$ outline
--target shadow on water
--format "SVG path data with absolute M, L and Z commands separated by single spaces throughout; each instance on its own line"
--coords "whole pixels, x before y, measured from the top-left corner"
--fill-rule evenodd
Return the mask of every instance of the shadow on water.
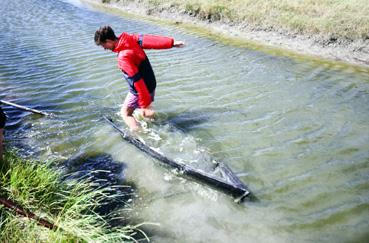
M 64 180 L 70 180 L 74 179 L 79 180 L 86 180 L 92 185 L 94 190 L 103 189 L 108 193 L 107 198 L 102 201 L 100 206 L 95 211 L 102 216 L 106 218 L 111 225 L 119 225 L 127 223 L 121 219 L 116 219 L 115 214 L 117 214 L 119 210 L 129 208 L 135 196 L 135 186 L 131 183 L 126 182 L 124 174 L 126 167 L 124 163 L 113 160 L 111 155 L 103 153 L 92 152 L 77 155 L 63 162 L 62 165 L 65 171 L 65 175 Z
M 126 181 L 124 173 L 127 165 L 118 161 L 114 161 L 111 155 L 105 153 L 95 152 L 91 152 L 89 153 L 79 154 L 63 162 L 63 166 L 66 174 L 63 180 L 86 180 L 92 184 L 94 190 L 103 189 L 105 190 L 106 197 L 94 211 L 105 219 L 110 227 L 117 227 L 129 225 L 137 225 L 142 223 L 133 218 L 130 210 L 134 201 L 137 196 L 135 192 L 136 188 L 134 184 Z M 147 234 L 144 226 L 140 226 L 134 237 L 137 241 L 146 242 L 146 236 Z
M 190 132 L 199 129 L 201 125 L 207 123 L 207 122 L 224 114 L 237 113 L 244 117 L 248 117 L 246 114 L 238 110 L 222 108 L 207 108 L 205 109 L 201 109 L 186 111 L 180 113 L 172 112 L 167 113 L 159 118 L 159 125 L 164 125 L 169 124 L 170 126 L 180 130 L 184 132 Z
M 196 129 L 200 125 L 206 123 L 210 118 L 209 114 L 203 113 L 200 111 L 196 112 L 186 112 L 178 114 L 179 113 L 168 113 L 165 121 L 162 121 L 163 126 L 164 125 L 168 124 L 175 129 L 178 129 L 186 133 Z

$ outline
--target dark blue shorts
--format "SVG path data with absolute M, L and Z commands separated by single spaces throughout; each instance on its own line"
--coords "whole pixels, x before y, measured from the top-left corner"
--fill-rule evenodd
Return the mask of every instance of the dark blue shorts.
M 1 107 L 0 108 L 0 129 L 4 128 L 6 121 L 6 116 Z

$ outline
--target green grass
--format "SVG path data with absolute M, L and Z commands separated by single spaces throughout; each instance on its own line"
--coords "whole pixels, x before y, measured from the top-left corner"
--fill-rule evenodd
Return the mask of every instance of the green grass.
M 369 5 L 367 0 L 110 0 L 124 3 L 135 2 L 141 6 L 145 6 L 152 11 L 174 10 L 178 12 L 187 14 L 206 21 L 222 21 L 232 23 L 247 25 L 252 28 L 266 30 L 284 31 L 289 32 L 308 35 L 315 34 L 333 39 L 356 40 L 364 40 L 369 38 Z
M 134 241 L 133 236 L 140 231 L 137 226 L 113 227 L 109 226 L 106 220 L 94 211 L 106 197 L 112 197 L 107 188 L 94 188 L 88 180 L 82 181 L 71 181 L 65 182 L 61 180 L 61 175 L 54 169 L 52 169 L 50 163 L 42 163 L 38 161 L 31 161 L 22 159 L 13 152 L 6 152 L 5 157 L 10 169 L 9 170 L 0 172 L 0 196 L 8 198 L 37 215 L 55 224 L 58 228 L 54 230 L 47 229 L 43 226 L 38 225 L 36 220 L 16 215 L 14 211 L 0 205 L 0 242 L 117 242 Z

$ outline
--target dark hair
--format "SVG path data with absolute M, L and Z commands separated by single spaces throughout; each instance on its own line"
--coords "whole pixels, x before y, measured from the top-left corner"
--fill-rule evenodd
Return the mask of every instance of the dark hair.
M 106 40 L 114 40 L 118 39 L 115 34 L 113 30 L 110 26 L 102 26 L 104 27 L 100 27 L 95 33 L 94 39 L 96 44 L 97 45 L 101 45 L 101 44 L 106 42 Z

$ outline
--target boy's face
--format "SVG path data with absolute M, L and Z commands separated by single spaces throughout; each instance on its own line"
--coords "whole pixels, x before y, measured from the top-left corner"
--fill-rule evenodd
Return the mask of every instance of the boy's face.
M 113 40 L 109 40 L 109 39 L 107 40 L 103 43 L 101 45 L 105 50 L 109 50 L 113 51 L 115 47 L 115 42 Z

